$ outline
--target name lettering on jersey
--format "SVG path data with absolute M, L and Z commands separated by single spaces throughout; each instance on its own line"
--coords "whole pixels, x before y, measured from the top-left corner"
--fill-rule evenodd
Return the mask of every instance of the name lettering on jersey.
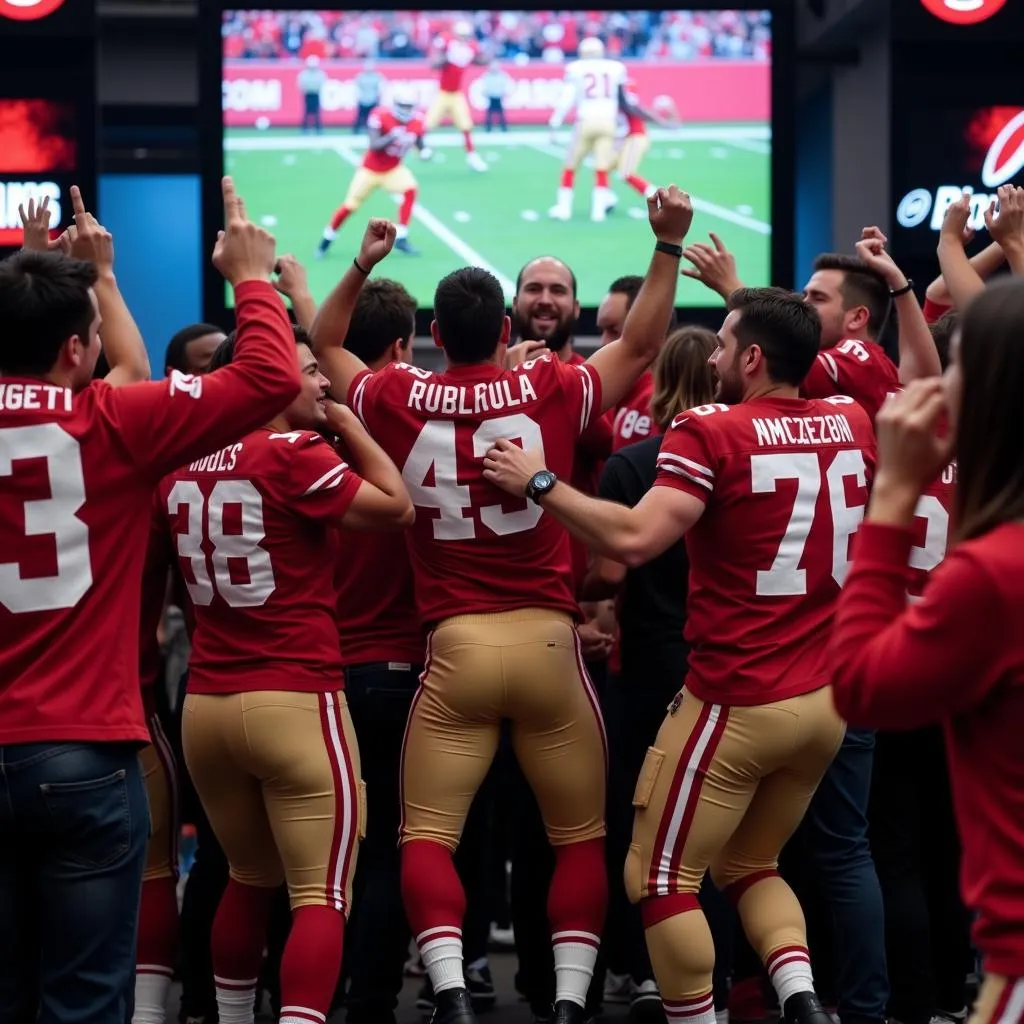
M 202 391 L 203 382 L 202 377 L 183 373 L 176 369 L 171 371 L 169 388 L 171 397 L 179 392 L 185 394 L 194 399 L 200 398 Z
M 188 467 L 189 472 L 229 472 L 234 470 L 236 465 L 238 456 L 244 447 L 243 443 L 239 442 L 231 446 L 206 456 L 192 463 Z
M 816 445 L 835 443 L 854 443 L 854 435 L 847 419 L 843 414 L 821 416 L 756 418 L 752 419 L 759 446 Z
M 953 461 L 945 467 L 942 473 L 941 482 L 945 485 L 953 485 L 957 483 L 957 462 Z
M 70 412 L 72 408 L 72 393 L 70 389 L 47 384 L 0 383 L 0 408 L 11 411 L 56 410 Z
M 473 415 L 512 408 L 537 399 L 537 394 L 528 376 L 521 374 L 512 379 L 504 379 L 489 383 L 481 382 L 469 387 L 416 381 L 411 385 L 408 398 L 408 407 L 420 411 L 450 415 Z M 518 391 L 518 395 L 513 393 L 514 388 Z

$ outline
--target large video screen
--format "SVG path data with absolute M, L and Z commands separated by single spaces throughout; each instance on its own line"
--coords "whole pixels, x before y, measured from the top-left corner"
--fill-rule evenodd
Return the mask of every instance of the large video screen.
M 768 10 L 564 11 L 225 10 L 222 25 L 224 167 L 234 178 L 251 216 L 275 232 L 280 253 L 291 252 L 307 265 L 314 297 L 321 300 L 349 266 L 368 217 L 385 216 L 399 224 L 399 248 L 387 262 L 387 275 L 402 281 L 423 307 L 429 308 L 438 279 L 467 263 L 491 269 L 511 299 L 520 267 L 544 252 L 558 255 L 575 271 L 582 306 L 597 306 L 615 275 L 645 271 L 651 249 L 644 192 L 673 182 L 691 193 L 696 211 L 691 239 L 719 232 L 737 258 L 740 275 L 751 286 L 771 283 L 771 16 Z M 711 306 L 721 301 L 700 283 L 682 278 L 677 299 L 679 306 Z

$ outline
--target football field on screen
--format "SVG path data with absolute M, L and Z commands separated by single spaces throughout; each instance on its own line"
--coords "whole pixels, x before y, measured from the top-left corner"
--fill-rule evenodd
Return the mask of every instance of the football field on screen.
M 474 131 L 475 146 L 489 166 L 485 173 L 467 167 L 461 134 L 443 128 L 429 135 L 433 158 L 424 162 L 414 149 L 404 160 L 418 181 L 417 202 L 408 237 L 420 255 L 393 252 L 380 272 L 404 283 L 422 307 L 430 307 L 435 283 L 450 270 L 469 264 L 487 268 L 497 275 L 510 301 L 517 272 L 531 258 L 548 252 L 565 260 L 577 274 L 582 305 L 597 306 L 611 280 L 624 273 L 645 273 L 652 241 L 643 197 L 613 175 L 609 181 L 619 201 L 604 223 L 589 220 L 593 171 L 588 162 L 577 171 L 573 220 L 566 222 L 549 219 L 569 138 L 568 130 L 552 135 L 541 127 L 490 133 Z M 379 190 L 345 222 L 326 258 L 316 262 L 313 257 L 325 224 L 344 198 L 348 184 L 365 151 L 366 137 L 343 130 L 327 130 L 320 136 L 273 128 L 265 130 L 230 129 L 225 132 L 225 172 L 233 176 L 251 219 L 275 233 L 279 253 L 292 253 L 307 266 L 313 296 L 321 302 L 355 256 L 368 216 L 397 217 L 396 200 Z M 695 213 L 689 241 L 708 241 L 708 231 L 715 231 L 736 255 L 739 274 L 750 286 L 770 283 L 770 129 L 763 125 L 700 125 L 651 130 L 651 142 L 638 173 L 656 185 L 674 183 L 691 192 Z M 678 305 L 718 305 L 720 300 L 697 282 L 682 277 L 677 295 Z

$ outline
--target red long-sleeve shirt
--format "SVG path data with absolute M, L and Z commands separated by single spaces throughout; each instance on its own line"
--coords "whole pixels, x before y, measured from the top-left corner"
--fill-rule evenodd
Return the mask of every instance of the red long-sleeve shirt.
M 907 728 L 943 722 L 955 809 L 963 846 L 961 886 L 965 904 L 979 913 L 972 932 L 988 971 L 1011 977 L 1024 977 L 1024 613 L 1024 524 L 1008 523 L 951 549 L 942 565 L 932 573 L 920 602 L 907 606 L 908 561 L 914 538 L 911 531 L 865 522 L 856 540 L 853 562 L 835 617 L 830 663 L 834 668 L 833 690 L 836 707 L 850 723 L 881 728 Z

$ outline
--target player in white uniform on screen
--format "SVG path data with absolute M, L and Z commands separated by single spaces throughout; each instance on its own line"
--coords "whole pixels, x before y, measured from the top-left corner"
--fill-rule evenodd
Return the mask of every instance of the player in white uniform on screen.
M 616 127 L 620 106 L 625 106 L 622 95 L 627 78 L 627 70 L 621 61 L 606 58 L 604 44 L 597 37 L 586 37 L 579 43 L 578 58 L 567 65 L 562 93 L 548 126 L 554 131 L 560 127 L 572 107 L 576 109 L 575 126 L 563 171 L 555 205 L 548 212 L 552 218 L 568 221 L 572 216 L 573 188 L 576 170 L 587 155 L 594 154 L 595 180 L 591 203 L 591 221 L 603 221 L 609 209 L 615 205 L 616 198 L 608 183 L 609 171 L 614 161 Z

